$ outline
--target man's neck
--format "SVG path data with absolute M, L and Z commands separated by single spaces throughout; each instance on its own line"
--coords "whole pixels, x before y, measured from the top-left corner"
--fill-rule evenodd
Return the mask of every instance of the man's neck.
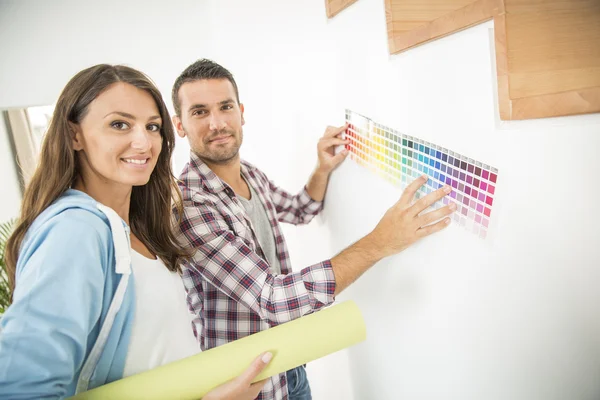
M 241 175 L 241 164 L 239 154 L 237 157 L 224 164 L 204 161 L 209 168 L 223 181 L 229 185 L 238 194 L 247 192 L 247 185 Z

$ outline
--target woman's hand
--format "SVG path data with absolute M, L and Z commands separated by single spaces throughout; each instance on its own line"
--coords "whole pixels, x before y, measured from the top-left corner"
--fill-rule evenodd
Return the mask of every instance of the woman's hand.
M 263 370 L 270 361 L 272 357 L 271 353 L 267 352 L 256 358 L 253 362 L 241 375 L 222 385 L 216 388 L 204 396 L 201 400 L 254 400 L 262 389 L 265 384 L 267 379 L 255 383 L 251 383 Z

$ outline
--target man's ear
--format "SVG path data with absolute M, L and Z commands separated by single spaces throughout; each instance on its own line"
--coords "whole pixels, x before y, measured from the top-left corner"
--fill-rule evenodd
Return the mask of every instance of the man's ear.
M 181 138 L 185 138 L 186 136 L 186 134 L 183 128 L 183 127 L 180 116 L 175 115 L 173 116 L 172 117 L 172 122 L 178 134 Z
M 245 124 L 244 113 L 244 106 L 241 102 L 239 106 L 241 113 L 241 124 L 243 125 Z
M 83 150 L 83 139 L 81 129 L 79 125 L 71 122 L 68 122 L 69 128 L 69 132 L 71 137 L 73 149 L 76 151 L 80 151 Z

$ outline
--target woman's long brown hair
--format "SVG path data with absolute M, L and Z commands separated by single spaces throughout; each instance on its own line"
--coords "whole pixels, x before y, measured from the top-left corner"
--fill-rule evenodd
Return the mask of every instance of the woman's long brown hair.
M 42 145 L 39 163 L 25 191 L 22 203 L 20 216 L 15 230 L 7 242 L 6 253 L 6 263 L 11 292 L 14 292 L 16 268 L 20 246 L 28 230 L 36 218 L 74 184 L 79 168 L 73 147 L 69 122 L 79 124 L 85 116 L 91 102 L 112 85 L 118 82 L 127 83 L 147 92 L 152 96 L 159 110 L 163 123 L 161 128 L 162 148 L 156 165 L 147 184 L 133 187 L 130 206 L 130 230 L 155 254 L 163 261 L 169 270 L 178 272 L 181 259 L 189 256 L 189 252 L 179 245 L 174 234 L 171 213 L 173 203 L 181 214 L 181 196 L 172 172 L 171 157 L 174 147 L 175 138 L 170 116 L 159 91 L 150 79 L 142 73 L 130 67 L 100 64 L 81 71 L 68 82 L 57 101 L 53 115 Z

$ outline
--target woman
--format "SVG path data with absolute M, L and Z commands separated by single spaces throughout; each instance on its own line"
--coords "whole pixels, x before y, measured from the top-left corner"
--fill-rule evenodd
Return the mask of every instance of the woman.
M 185 293 L 179 274 L 179 260 L 189 255 L 174 239 L 170 217 L 173 195 L 178 193 L 171 169 L 174 136 L 169 114 L 158 90 L 146 76 L 130 67 L 98 65 L 80 72 L 66 85 L 58 100 L 42 149 L 39 165 L 24 195 L 19 223 L 7 246 L 7 265 L 13 292 L 13 302 L 1 320 L 0 349 L 0 398 L 62 398 L 197 353 L 198 347 L 191 328 L 191 318 L 185 303 Z M 250 383 L 270 360 L 270 352 L 256 359 L 243 375 L 208 394 L 205 399 L 254 399 L 265 382 Z

